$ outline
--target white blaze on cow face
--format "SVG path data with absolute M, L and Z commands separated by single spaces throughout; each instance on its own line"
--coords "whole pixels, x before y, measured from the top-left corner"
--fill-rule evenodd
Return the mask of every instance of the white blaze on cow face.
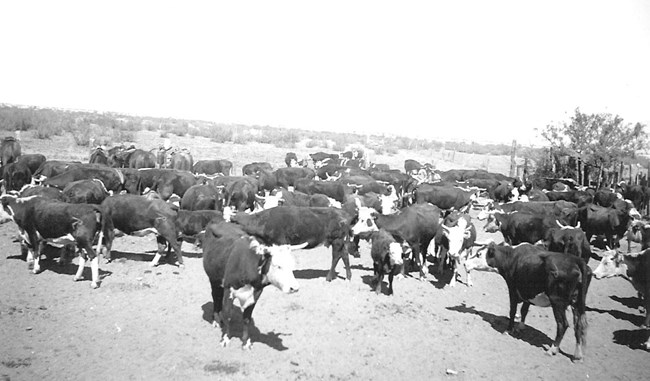
M 299 285 L 293 273 L 295 266 L 295 262 L 291 252 L 291 245 L 274 245 L 265 249 L 271 254 L 271 261 L 269 269 L 266 275 L 270 283 L 272 284 L 285 293 L 297 292 L 299 289 Z
M 370 208 L 364 207 L 360 207 L 358 213 L 358 220 L 351 230 L 353 235 L 358 235 L 362 233 L 368 233 L 380 230 L 375 223 L 375 213 L 377 212 Z
M 599 279 L 606 278 L 621 275 L 627 274 L 627 268 L 621 255 L 614 252 L 604 255 L 601 261 L 597 267 L 593 272 L 594 278 Z
M 401 244 L 397 242 L 393 242 L 389 244 L 389 252 L 390 262 L 391 266 L 396 266 L 394 265 L 401 266 L 403 263 L 402 254 L 403 252 Z
M 457 225 L 453 227 L 442 225 L 443 229 L 443 234 L 447 237 L 449 244 L 448 255 L 452 257 L 458 257 L 462 248 L 465 239 L 469 237 L 470 233 L 470 229 L 467 225 L 467 221 L 463 218 L 460 218 Z
M 486 259 L 487 250 L 489 249 L 485 246 L 480 248 L 472 255 L 466 260 L 464 264 L 465 268 L 468 273 L 473 270 L 482 271 L 493 272 L 497 272 L 498 270 L 488 265 Z

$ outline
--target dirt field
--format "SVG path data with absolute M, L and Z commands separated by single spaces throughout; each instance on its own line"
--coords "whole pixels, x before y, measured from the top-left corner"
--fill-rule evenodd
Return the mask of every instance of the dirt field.
M 209 283 L 202 267 L 201 252 L 188 244 L 183 245 L 186 267 L 182 270 L 166 263 L 154 269 L 148 266 L 156 247 L 154 238 L 119 237 L 114 247 L 114 263 L 100 262 L 101 288 L 90 289 L 90 268 L 85 268 L 85 281 L 73 282 L 76 261 L 62 268 L 55 262 L 43 262 L 45 270 L 36 276 L 28 272 L 26 263 L 19 259 L 19 246 L 14 240 L 17 230 L 13 221 L 0 226 L 0 380 L 86 380 L 178 380 L 224 379 L 231 380 L 365 380 L 369 379 L 546 380 L 649 380 L 649 353 L 639 347 L 649 334 L 637 328 L 642 321 L 635 290 L 622 278 L 593 281 L 587 298 L 589 327 L 585 362 L 574 364 L 570 359 L 575 343 L 572 326 L 567 332 L 558 355 L 552 358 L 544 353 L 556 331 L 551 309 L 532 307 L 523 333 L 515 338 L 503 333 L 507 325 L 508 301 L 506 284 L 497 273 L 476 273 L 472 289 L 461 283 L 454 288 L 446 287 L 450 274 L 439 279 L 431 273 L 425 282 L 409 277 L 395 282 L 395 296 L 377 295 L 369 288 L 372 270 L 368 245 L 362 246 L 360 259 L 351 258 L 353 280 L 345 282 L 342 263 L 338 266 L 339 278 L 329 283 L 324 280 L 330 263 L 330 250 L 323 248 L 295 251 L 300 292 L 288 296 L 268 286 L 255 308 L 252 351 L 241 350 L 240 324 L 228 349 L 219 347 L 220 331 L 210 325 L 212 306 Z M 489 235 L 479 229 L 479 241 L 491 236 L 499 242 L 499 234 Z M 38 152 L 39 147 L 24 152 Z

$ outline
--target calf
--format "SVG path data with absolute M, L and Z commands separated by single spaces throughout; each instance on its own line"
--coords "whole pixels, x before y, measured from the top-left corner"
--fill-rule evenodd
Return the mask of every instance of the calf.
M 374 275 L 373 284 L 377 295 L 381 292 L 384 275 L 387 273 L 389 277 L 388 292 L 389 296 L 393 294 L 393 282 L 394 276 L 398 274 L 403 263 L 402 256 L 402 246 L 385 230 L 381 229 L 372 233 L 370 237 L 371 241 L 371 255 L 373 262 L 373 269 Z
M 611 252 L 604 255 L 600 263 L 594 271 L 594 276 L 598 279 L 606 278 L 616 276 L 621 276 L 629 280 L 642 299 L 642 303 L 645 309 L 646 316 L 643 323 L 642 328 L 650 328 L 650 248 L 641 252 L 630 254 L 626 254 Z M 646 345 L 649 350 L 650 340 Z
M 548 230 L 544 243 L 548 251 L 559 252 L 574 255 L 583 259 L 587 264 L 591 256 L 591 247 L 585 233 L 581 229 L 568 226 L 553 228 Z
M 491 243 L 486 247 L 485 260 L 488 267 L 502 275 L 508 287 L 510 307 L 508 330 L 515 333 L 515 317 L 517 306 L 522 301 L 520 329 L 525 323 L 525 319 L 531 304 L 544 307 L 551 306 L 556 322 L 556 336 L 547 353 L 554 355 L 558 352 L 561 342 L 569 324 L 566 318 L 566 308 L 571 305 L 573 312 L 576 343 L 573 361 L 582 361 L 586 337 L 587 324 L 585 303 L 592 274 L 591 270 L 581 258 L 560 253 L 549 252 L 539 247 L 528 245 L 522 245 L 515 247 Z
M 222 327 L 221 345 L 225 347 L 230 343 L 230 321 L 236 299 L 243 314 L 243 325 L 242 340 L 244 349 L 251 349 L 250 327 L 252 323 L 252 312 L 263 290 L 267 285 L 272 284 L 285 293 L 298 292 L 299 286 L 293 274 L 294 264 L 289 245 L 275 246 L 265 246 L 260 244 L 237 226 L 226 222 L 208 224 L 203 245 L 203 266 L 210 282 L 213 301 L 213 325 Z
M 92 279 L 91 286 L 96 289 L 99 285 L 98 258 L 92 244 L 98 234 L 98 251 L 102 238 L 102 228 L 105 222 L 102 210 L 99 206 L 86 204 L 71 204 L 52 200 L 38 196 L 19 198 L 14 196 L 6 195 L 1 198 L 4 209 L 18 226 L 28 248 L 27 261 L 31 264 L 33 258 L 33 273 L 40 273 L 40 258 L 43 247 L 49 242 L 61 242 L 61 238 L 75 243 L 79 253 L 79 265 L 74 280 L 81 280 L 86 259 L 90 259 Z
M 16 161 L 8 164 L 2 167 L 0 167 L 2 171 L 2 178 L 4 185 L 4 189 L 6 193 L 13 191 L 20 191 L 24 186 L 32 183 L 32 173 L 27 164 Z
M 111 194 L 106 189 L 102 181 L 97 179 L 93 179 L 91 180 L 84 180 L 74 181 L 70 183 L 62 190 L 64 201 L 71 203 L 101 204 L 105 198 Z

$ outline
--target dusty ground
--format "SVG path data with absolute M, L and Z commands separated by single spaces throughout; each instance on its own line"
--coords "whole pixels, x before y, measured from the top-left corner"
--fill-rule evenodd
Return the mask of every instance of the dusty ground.
M 253 350 L 243 352 L 238 335 L 227 349 L 218 346 L 220 332 L 209 324 L 212 307 L 209 284 L 202 267 L 200 251 L 185 243 L 186 268 L 182 270 L 167 264 L 152 269 L 148 263 L 156 247 L 154 238 L 117 238 L 113 263 L 100 262 L 101 288 L 92 291 L 90 281 L 72 282 L 76 262 L 61 268 L 54 262 L 43 262 L 45 270 L 36 276 L 28 272 L 26 263 L 19 258 L 19 245 L 12 240 L 18 230 L 12 222 L 0 226 L 0 379 L 23 380 L 124 380 L 128 379 L 169 380 L 231 379 L 236 380 L 340 380 L 391 379 L 430 380 L 434 379 L 547 380 L 649 380 L 649 353 L 639 347 L 649 334 L 637 328 L 642 319 L 633 287 L 623 279 L 594 280 L 588 294 L 588 346 L 584 363 L 574 364 L 570 359 L 575 343 L 572 327 L 566 333 L 559 356 L 549 357 L 544 353 L 556 331 L 551 309 L 531 307 L 525 331 L 517 338 L 503 333 L 507 324 L 508 301 L 505 283 L 497 273 L 476 273 L 472 289 L 461 283 L 454 288 L 445 285 L 450 275 L 439 279 L 430 274 L 425 282 L 410 277 L 396 282 L 394 296 L 370 292 L 372 269 L 368 246 L 362 246 L 362 258 L 353 260 L 352 281 L 344 281 L 342 263 L 338 266 L 339 278 L 328 284 L 324 279 L 331 259 L 328 248 L 295 251 L 300 292 L 287 296 L 270 287 L 265 290 L 253 314 L 256 328 L 252 331 Z M 481 231 L 479 241 L 489 236 Z M 83 275 L 90 279 L 89 267 Z

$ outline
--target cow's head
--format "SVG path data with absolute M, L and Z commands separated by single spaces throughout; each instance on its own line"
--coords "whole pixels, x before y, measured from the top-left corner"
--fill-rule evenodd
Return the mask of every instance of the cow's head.
M 618 253 L 614 250 L 609 250 L 603 254 L 601 261 L 597 267 L 593 272 L 594 278 L 599 279 L 606 278 L 626 274 L 627 270 L 627 266 L 624 261 L 624 258 L 622 254 Z
M 462 251 L 465 239 L 469 239 L 471 236 L 471 226 L 466 219 L 461 217 L 456 225 L 451 227 L 442 224 L 443 232 L 444 236 L 447 237 L 449 244 L 448 255 L 455 258 L 460 256 L 460 252 Z
M 501 222 L 502 217 L 503 219 L 504 213 L 493 213 L 488 216 L 486 223 L 483 229 L 487 232 L 492 233 L 498 232 L 500 230 Z
M 261 261 L 260 271 L 264 278 L 270 283 L 285 293 L 292 293 L 299 291 L 299 285 L 293 273 L 295 266 L 295 262 L 291 252 L 291 245 L 277 245 L 267 246 L 259 243 L 253 238 L 250 246 L 257 254 L 261 256 L 260 263 Z
M 492 272 L 499 272 L 496 268 L 489 266 L 486 259 L 488 251 L 491 246 L 494 251 L 494 242 L 485 242 L 487 243 L 477 244 L 479 248 L 469 255 L 464 264 L 467 273 L 471 272 L 472 270 Z
M 395 187 L 392 185 L 388 185 L 387 190 L 388 188 L 389 194 L 387 195 L 379 195 L 379 197 L 381 208 L 381 213 L 384 215 L 394 214 L 398 210 L 398 206 L 399 198 L 396 191 Z
M 357 210 L 357 215 L 356 222 L 351 226 L 351 230 L 353 235 L 358 235 L 364 233 L 368 233 L 380 230 L 375 223 L 377 212 L 373 209 L 366 207 L 362 206 L 360 200 L 355 198 L 355 203 Z

